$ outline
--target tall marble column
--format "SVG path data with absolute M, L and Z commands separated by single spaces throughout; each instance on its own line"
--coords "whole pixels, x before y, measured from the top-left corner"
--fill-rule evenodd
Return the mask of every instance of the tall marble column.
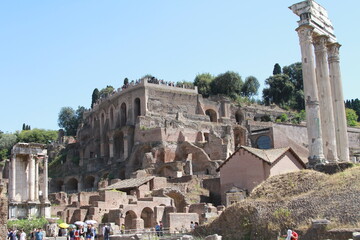
M 329 64 L 330 78 L 332 93 L 334 110 L 335 128 L 337 147 L 338 154 L 341 161 L 349 161 L 349 147 L 347 130 L 347 126 L 345 108 L 343 95 L 341 75 L 340 67 L 340 63 L 339 50 L 341 46 L 339 43 L 333 43 L 328 46 L 328 60 Z
M 16 154 L 13 154 L 11 158 L 10 171 L 9 182 L 9 186 L 10 192 L 9 190 L 10 201 L 15 201 L 16 193 Z
M 35 160 L 35 198 L 34 198 L 37 202 L 39 199 L 39 159 L 35 159 L 37 158 L 33 159 Z
M 309 147 L 309 165 L 315 165 L 316 163 L 323 162 L 324 158 L 323 150 L 322 135 L 320 124 L 321 121 L 320 114 L 318 91 L 316 79 L 315 67 L 312 42 L 313 27 L 307 25 L 303 25 L 296 29 L 298 33 L 300 41 L 302 60 L 302 67 L 304 86 L 304 93 L 306 112 L 307 124 L 307 128 Z
M 43 175 L 44 182 L 43 187 L 43 198 L 45 203 L 49 202 L 48 197 L 48 157 L 46 154 L 44 158 Z
M 314 37 L 314 42 L 316 65 L 316 75 L 319 97 L 321 120 L 322 137 L 324 154 L 327 161 L 328 160 L 334 162 L 338 161 L 338 155 L 337 150 L 335 129 L 334 114 L 332 98 L 331 86 L 330 82 L 328 62 L 327 57 L 327 47 L 328 37 L 324 35 Z
M 29 154 L 29 156 L 28 160 L 29 164 L 28 173 L 29 173 L 28 177 L 28 191 L 29 201 L 33 202 L 35 198 L 35 161 L 32 154 Z

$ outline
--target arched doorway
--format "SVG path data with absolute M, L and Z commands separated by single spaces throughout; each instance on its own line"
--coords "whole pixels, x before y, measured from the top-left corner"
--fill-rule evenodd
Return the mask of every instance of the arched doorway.
M 123 132 L 119 131 L 115 133 L 114 137 L 114 141 L 113 150 L 115 159 L 121 159 L 123 157 L 124 151 L 124 136 Z
M 154 213 L 152 209 L 148 207 L 146 207 L 142 210 L 141 215 L 142 220 L 143 218 L 144 224 L 144 228 L 150 228 L 154 227 L 155 223 L 154 217 Z
M 172 191 L 167 193 L 166 194 L 166 195 L 174 200 L 174 204 L 176 208 L 177 212 L 182 213 L 180 212 L 184 212 L 184 209 L 186 205 L 186 203 L 184 195 L 177 191 Z
M 129 230 L 137 228 L 135 227 L 137 226 L 133 226 L 133 220 L 137 218 L 137 216 L 135 212 L 131 210 L 130 210 L 125 213 L 125 226 L 126 230 Z
M 244 120 L 244 116 L 239 109 L 235 114 L 236 123 L 240 125 L 241 125 Z
M 66 184 L 66 191 L 74 192 L 78 191 L 78 180 L 74 178 L 72 178 L 68 180 Z
M 95 177 L 93 176 L 86 176 L 84 180 L 84 189 L 89 190 L 90 190 L 94 189 L 95 183 Z
M 138 98 L 137 97 L 134 101 L 134 123 L 136 122 L 137 118 L 137 117 L 141 115 L 141 110 L 140 99 Z
M 209 116 L 211 122 L 217 122 L 217 114 L 214 110 L 210 109 L 209 109 L 205 111 L 205 113 L 208 117 Z
M 127 108 L 125 103 L 123 103 L 121 104 L 120 113 L 120 127 L 122 127 L 126 125 L 127 120 L 127 116 L 126 111 L 127 113 Z
M 61 180 L 57 180 L 55 184 L 55 190 L 54 188 L 55 192 L 61 192 L 63 189 L 64 182 Z

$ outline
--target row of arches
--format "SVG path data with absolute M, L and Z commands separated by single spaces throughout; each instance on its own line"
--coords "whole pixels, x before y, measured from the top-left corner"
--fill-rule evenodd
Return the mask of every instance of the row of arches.
M 218 122 L 218 115 L 216 111 L 212 109 L 207 109 L 205 112 L 206 115 L 209 116 L 210 120 L 210 122 Z M 236 123 L 240 125 L 244 121 L 244 117 L 243 113 L 239 110 L 235 113 L 235 117 Z
M 84 179 L 82 189 L 79 189 L 79 183 L 78 179 L 74 178 L 72 178 L 68 179 L 65 183 L 63 180 L 57 180 L 53 186 L 53 191 L 56 192 L 64 191 L 69 192 L 77 192 L 80 190 L 96 189 L 96 181 L 95 177 L 90 175 L 91 176 L 86 176 Z
M 133 102 L 133 112 L 129 112 L 129 110 L 128 105 L 124 102 L 121 103 L 119 108 L 118 111 L 118 115 L 115 113 L 117 112 L 115 107 L 112 104 L 107 111 L 103 110 L 100 114 L 100 128 L 103 129 L 108 119 L 108 124 L 111 129 L 119 127 L 122 127 L 128 124 L 129 117 L 133 116 L 133 123 L 134 125 L 137 118 L 137 117 L 142 115 L 141 106 L 141 102 L 140 98 L 135 98 Z M 97 121 L 97 117 L 95 117 L 91 120 L 93 121 L 92 125 L 94 128 L 94 123 Z M 108 117 L 107 115 L 108 112 Z

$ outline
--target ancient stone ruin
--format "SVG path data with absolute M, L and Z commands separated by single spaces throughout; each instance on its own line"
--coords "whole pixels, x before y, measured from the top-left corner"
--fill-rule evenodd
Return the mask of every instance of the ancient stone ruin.
M 349 161 L 349 148 L 347 132 L 347 127 L 341 77 L 339 59 L 339 49 L 341 45 L 337 42 L 332 25 L 324 8 L 312 0 L 308 0 L 293 5 L 289 8 L 301 18 L 298 22 L 299 26 L 296 30 L 299 36 L 302 56 L 302 65 L 304 85 L 304 93 L 306 104 L 307 122 L 309 149 L 309 158 L 311 166 L 325 161 Z
M 46 145 L 34 143 L 18 143 L 13 146 L 9 170 L 9 216 L 10 219 L 36 217 L 50 217 L 50 203 L 48 199 L 48 170 Z

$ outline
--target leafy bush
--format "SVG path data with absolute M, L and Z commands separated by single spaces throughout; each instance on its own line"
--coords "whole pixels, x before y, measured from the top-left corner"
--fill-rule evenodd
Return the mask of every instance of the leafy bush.
M 36 228 L 44 228 L 44 226 L 49 222 L 43 217 L 41 218 L 22 219 L 20 220 L 9 220 L 7 223 L 8 228 L 17 229 L 22 229 L 28 236 L 32 230 Z

